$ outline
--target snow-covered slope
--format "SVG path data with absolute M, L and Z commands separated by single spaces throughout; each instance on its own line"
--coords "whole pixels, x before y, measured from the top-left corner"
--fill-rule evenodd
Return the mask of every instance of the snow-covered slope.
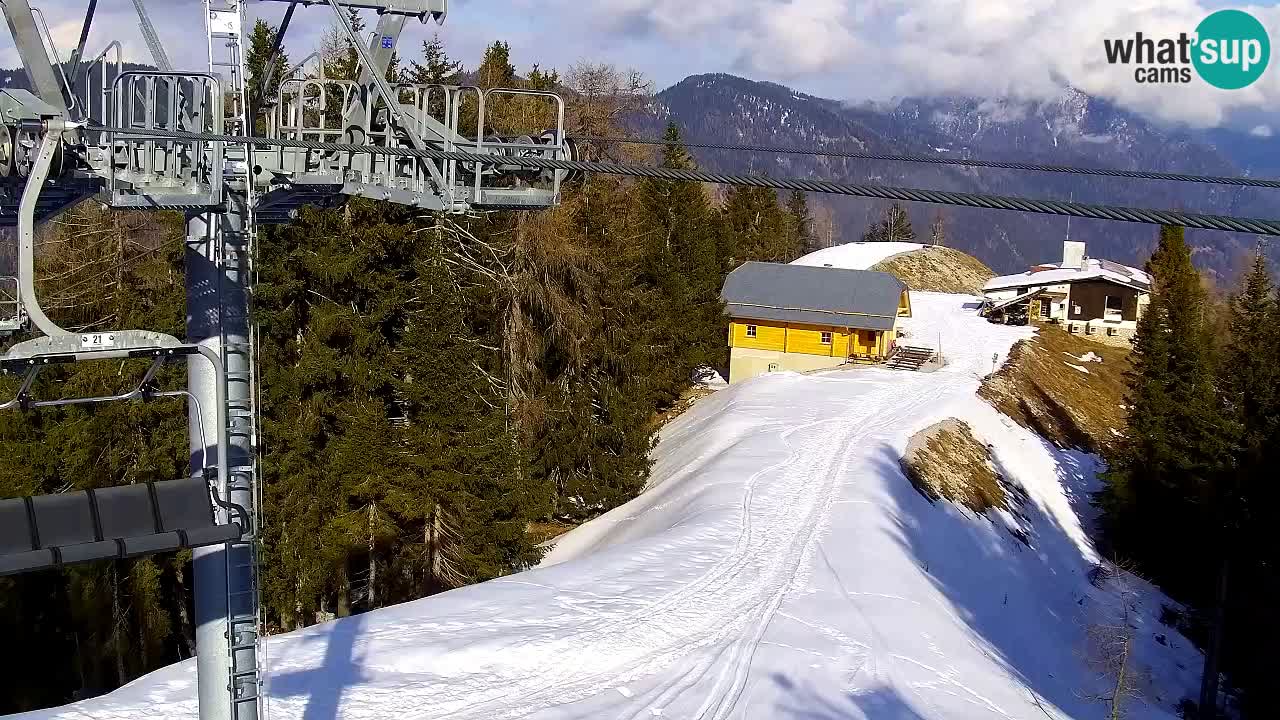
M 1082 659 L 1086 625 L 1119 612 L 1115 593 L 1095 589 L 1086 576 L 1097 557 L 1081 526 L 1096 462 L 1082 453 L 1057 451 L 974 396 L 981 378 L 1029 329 L 993 325 L 973 316 L 973 297 L 921 294 L 915 296 L 911 336 L 942 344 L 949 365 L 931 374 L 862 368 L 807 375 L 776 373 L 730 387 L 703 400 L 663 430 L 650 486 L 641 497 L 564 536 L 542 566 L 529 572 L 269 639 L 271 720 L 412 720 L 432 718 L 815 718 L 951 720 L 974 718 L 1104 718 L 1105 706 L 1088 698 L 1104 688 Z M 1018 511 L 989 520 L 945 503 L 931 504 L 911 487 L 898 468 L 900 455 L 912 433 L 948 416 L 961 418 L 991 447 L 1001 471 L 1027 494 Z M 1172 707 L 1195 683 L 1196 653 L 1180 635 L 1158 624 L 1159 594 L 1138 583 L 1125 602 L 1137 630 L 1133 651 L 1148 700 L 1133 707 L 1130 718 L 1172 718 Z M 194 720 L 194 665 L 185 663 L 159 671 L 103 698 L 28 716 L 105 720 L 149 716 Z M 1012 525 L 1027 533 L 1026 545 L 1008 531 Z
M 895 242 L 853 242 L 834 246 L 815 251 L 795 260 L 792 264 L 811 266 L 827 266 L 846 269 L 867 269 L 879 262 L 893 256 L 921 249 L 923 245 L 917 243 Z

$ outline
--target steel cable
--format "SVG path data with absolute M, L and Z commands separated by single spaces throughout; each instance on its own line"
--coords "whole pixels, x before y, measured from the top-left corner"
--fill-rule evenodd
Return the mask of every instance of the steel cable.
M 1080 167 L 1067 165 L 1027 163 L 906 154 L 902 155 L 882 153 L 816 150 L 744 144 L 693 143 L 658 139 L 579 135 L 569 139 L 588 142 L 670 146 L 679 145 L 688 148 L 801 155 L 976 167 L 1052 173 L 1079 174 L 1093 176 L 1142 179 L 1280 189 L 1280 180 L 1231 176 L 1211 176 L 1151 171 Z
M 119 136 L 172 138 L 182 140 L 250 144 L 269 147 L 287 147 L 325 151 L 423 158 L 529 169 L 558 170 L 679 181 L 745 186 L 977 208 L 1002 210 L 1150 224 L 1178 225 L 1189 228 L 1280 236 L 1280 221 L 1133 207 L 1091 204 L 960 192 L 917 189 L 871 184 L 855 184 L 809 179 L 785 179 L 754 175 L 736 175 L 705 171 L 622 164 L 484 154 L 429 149 L 396 148 L 300 140 L 249 138 L 236 136 L 122 128 L 93 128 Z

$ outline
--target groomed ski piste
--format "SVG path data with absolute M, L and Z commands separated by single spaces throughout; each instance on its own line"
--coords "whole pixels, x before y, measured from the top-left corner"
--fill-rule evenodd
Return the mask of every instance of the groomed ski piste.
M 1157 622 L 1164 596 L 1139 580 L 1093 584 L 1087 576 L 1099 558 L 1085 531 L 1098 463 L 1092 455 L 1056 449 L 976 397 L 981 379 L 1032 329 L 992 325 L 975 315 L 976 297 L 916 293 L 906 341 L 941 346 L 947 364 L 936 372 L 916 373 L 864 367 L 808 374 L 776 373 L 719 390 L 665 427 L 655 452 L 651 483 L 643 495 L 562 537 L 540 567 L 527 572 L 268 639 L 270 720 L 423 720 L 435 718 L 646 719 L 788 718 L 814 720 L 1098 719 L 1107 718 L 1111 680 L 1090 660 L 1088 630 L 1125 619 L 1133 629 L 1131 664 L 1141 695 L 1126 707 L 1134 720 L 1175 718 L 1174 705 L 1197 688 L 1200 656 L 1184 637 Z M 930 503 L 909 484 L 898 464 L 911 434 L 949 416 L 963 420 L 988 445 L 1005 480 L 1026 493 L 1017 512 L 977 515 L 945 501 Z M 20 717 L 87 720 L 196 719 L 195 666 L 190 661 L 163 669 L 103 697 Z M 869 249 L 842 263 L 868 265 Z

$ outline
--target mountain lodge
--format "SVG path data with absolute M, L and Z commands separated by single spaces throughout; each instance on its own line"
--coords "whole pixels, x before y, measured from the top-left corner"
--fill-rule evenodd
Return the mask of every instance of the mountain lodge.
M 1087 257 L 1084 242 L 1064 241 L 1063 262 L 1036 265 L 1023 273 L 992 278 L 985 284 L 983 314 L 990 318 L 998 318 L 1016 313 L 1034 322 L 1061 324 L 1068 332 L 1115 344 L 1127 344 L 1135 332 L 1138 319 L 1149 302 L 1152 278 L 1142 270 L 1108 260 Z
M 891 273 L 758 262 L 749 262 L 730 272 L 721 291 L 729 319 L 730 383 L 736 383 L 767 372 L 783 370 L 804 371 L 834 367 L 851 362 L 879 362 L 887 358 L 894 346 L 898 318 L 912 315 L 908 287 Z

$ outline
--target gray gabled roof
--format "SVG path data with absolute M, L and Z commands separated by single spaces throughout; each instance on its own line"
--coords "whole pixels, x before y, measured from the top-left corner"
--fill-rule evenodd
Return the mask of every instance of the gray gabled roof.
M 883 272 L 756 262 L 748 262 L 731 272 L 726 279 L 722 292 L 727 315 L 738 318 L 880 330 L 890 330 L 895 324 L 901 294 L 907 286 L 891 274 Z

